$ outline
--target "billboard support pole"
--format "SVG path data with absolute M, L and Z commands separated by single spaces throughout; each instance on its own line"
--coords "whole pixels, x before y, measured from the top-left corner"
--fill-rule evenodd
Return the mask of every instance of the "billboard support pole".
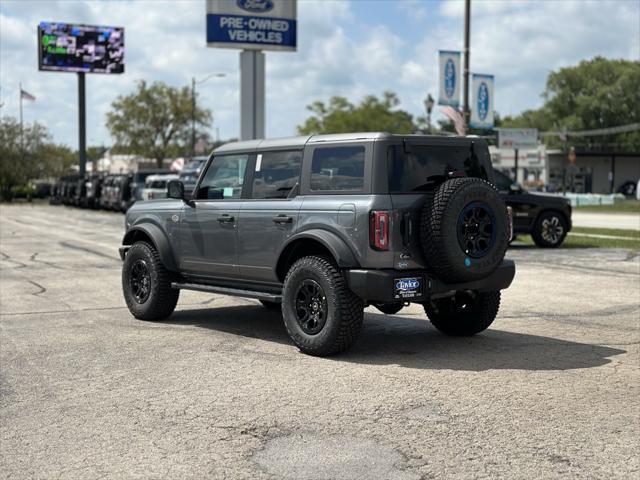
M 79 119 L 79 141 L 78 145 L 79 151 L 79 174 L 81 178 L 84 178 L 86 170 L 86 109 L 85 86 L 85 72 L 78 72 L 78 91 Z
M 264 138 L 265 134 L 265 56 L 263 52 L 258 50 L 244 50 L 240 52 L 240 141 Z
M 465 5 L 464 39 L 464 86 L 463 97 L 464 103 L 463 108 L 463 112 L 465 131 L 467 130 L 469 122 L 469 116 L 470 112 L 469 107 L 469 73 L 470 51 L 470 22 L 471 0 L 466 0 Z

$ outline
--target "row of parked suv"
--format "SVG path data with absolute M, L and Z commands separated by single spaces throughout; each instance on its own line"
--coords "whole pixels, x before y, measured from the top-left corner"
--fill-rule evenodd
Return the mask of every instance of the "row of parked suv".
M 60 178 L 51 188 L 50 204 L 61 204 L 87 208 L 102 209 L 126 212 L 135 202 L 162 198 L 166 197 L 167 183 L 172 180 L 182 180 L 187 189 L 192 190 L 206 158 L 195 158 L 192 162 L 188 163 L 180 174 L 166 170 L 144 170 L 122 174 L 110 174 L 100 173 L 88 174 L 83 178 L 78 175 L 68 175 Z

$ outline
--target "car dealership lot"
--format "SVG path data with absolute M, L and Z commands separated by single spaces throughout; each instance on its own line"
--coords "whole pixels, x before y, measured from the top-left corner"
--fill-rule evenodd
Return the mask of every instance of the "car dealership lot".
M 299 353 L 288 339 L 281 318 L 255 301 L 183 291 L 175 314 L 167 321 L 152 323 L 135 321 L 126 309 L 120 290 L 120 261 L 117 251 L 123 231 L 123 215 L 58 207 L 22 205 L 1 207 L 0 222 L 0 476 L 8 478 L 182 477 L 197 478 L 432 478 L 631 477 L 639 471 L 640 425 L 639 379 L 640 257 L 623 250 L 568 249 L 548 250 L 516 246 L 507 253 L 518 264 L 514 285 L 503 293 L 503 307 L 492 329 L 474 338 L 446 338 L 430 327 L 420 307 L 412 306 L 391 317 L 368 308 L 362 335 L 352 350 L 334 358 L 312 358 Z

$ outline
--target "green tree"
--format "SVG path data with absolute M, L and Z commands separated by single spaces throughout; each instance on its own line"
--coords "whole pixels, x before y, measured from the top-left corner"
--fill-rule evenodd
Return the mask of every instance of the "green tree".
M 323 101 L 316 101 L 306 108 L 313 113 L 297 130 L 301 134 L 341 133 L 375 131 L 385 131 L 391 133 L 413 133 L 416 129 L 412 115 L 405 111 L 396 108 L 400 103 L 395 93 L 386 91 L 381 99 L 374 96 L 366 96 L 357 106 L 349 102 L 345 97 L 333 96 L 326 105 Z
M 107 114 L 107 126 L 115 140 L 114 150 L 139 155 L 156 160 L 158 167 L 162 167 L 164 159 L 177 155 L 189 149 L 192 123 L 192 99 L 190 87 L 183 87 L 179 89 L 167 85 L 162 82 L 155 82 L 149 86 L 145 81 L 139 81 L 135 92 L 126 96 L 119 96 L 112 104 L 112 111 Z M 203 129 L 209 126 L 212 120 L 212 115 L 209 109 L 197 107 L 195 113 L 197 129 Z
M 22 139 L 19 122 L 13 117 L 5 117 L 0 120 L 0 195 L 3 200 L 11 200 L 12 194 L 12 188 L 25 186 L 34 179 L 58 176 L 68 171 L 76 157 L 68 147 L 56 145 L 51 142 L 51 137 L 45 127 L 37 123 L 24 125 Z
M 591 60 L 585 60 L 576 66 L 563 68 L 549 75 L 543 95 L 545 102 L 543 106 L 536 110 L 528 110 L 513 118 L 508 117 L 504 119 L 504 127 L 535 127 L 542 131 L 566 129 L 570 131 L 606 128 L 640 122 L 640 61 L 614 60 L 597 57 Z M 574 137 L 570 140 L 576 145 L 617 144 L 618 148 L 640 148 L 640 132 L 629 133 L 602 137 Z M 549 143 L 558 145 L 558 139 L 550 138 Z

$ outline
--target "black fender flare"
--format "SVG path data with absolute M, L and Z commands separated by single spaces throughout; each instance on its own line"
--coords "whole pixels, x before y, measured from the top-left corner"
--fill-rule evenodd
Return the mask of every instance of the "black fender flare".
M 123 245 L 131 245 L 135 240 L 136 236 L 141 234 L 150 240 L 158 253 L 163 264 L 169 271 L 177 272 L 178 270 L 173 252 L 168 238 L 161 228 L 154 224 L 145 222 L 132 226 L 126 233 L 123 239 Z
M 286 241 L 283 245 L 278 253 L 278 261 L 276 267 L 276 272 L 282 263 L 286 261 L 293 244 L 305 239 L 314 240 L 326 248 L 331 254 L 340 268 L 347 268 L 360 267 L 356 257 L 347 243 L 336 234 L 327 230 L 317 229 L 310 229 L 295 234 Z

